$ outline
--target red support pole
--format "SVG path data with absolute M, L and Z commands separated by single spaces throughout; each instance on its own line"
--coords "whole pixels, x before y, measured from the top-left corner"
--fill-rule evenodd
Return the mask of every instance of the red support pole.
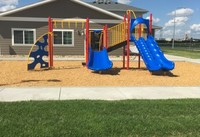
M 151 12 L 150 17 L 150 28 L 149 33 L 152 34 L 152 28 L 153 22 L 152 24 L 153 20 L 153 17 Z
M 141 66 L 141 57 L 139 53 L 138 58 L 138 67 L 140 70 Z
M 109 26 L 105 25 L 105 38 L 106 42 L 105 40 L 106 48 L 107 50 L 108 48 L 108 27 Z
M 123 46 L 123 69 L 125 69 L 125 46 Z
M 130 22 L 131 18 L 130 20 L 131 16 L 129 11 L 128 13 L 128 17 L 127 30 L 127 69 L 129 69 L 130 55 Z
M 50 68 L 53 67 L 53 46 L 52 39 L 53 29 L 53 25 L 51 17 L 48 17 L 48 42 L 49 48 L 48 46 L 49 50 L 49 56 L 48 54 L 49 58 L 49 66 Z
M 125 46 L 123 46 L 123 69 L 125 69 Z M 123 33 L 126 34 L 126 28 L 127 27 L 126 23 L 126 19 L 127 19 L 126 15 L 124 15 L 124 19 L 125 27 L 124 28 L 125 30 L 122 30 L 125 32 Z M 123 37 L 127 37 L 125 35 Z
M 106 47 L 106 37 L 105 34 L 106 36 L 105 31 L 105 26 L 103 26 L 103 48 Z
M 107 30 L 107 26 L 106 24 L 103 28 L 103 46 L 107 48 L 106 49 L 108 48 L 108 43 Z
M 86 44 L 85 46 L 86 50 L 86 54 L 85 52 L 86 56 L 86 67 L 88 65 L 89 57 L 89 18 L 87 18 L 86 21 Z
M 139 25 L 139 32 L 138 30 L 139 35 L 138 33 L 139 37 L 143 36 L 141 35 L 141 31 L 142 27 L 140 23 Z

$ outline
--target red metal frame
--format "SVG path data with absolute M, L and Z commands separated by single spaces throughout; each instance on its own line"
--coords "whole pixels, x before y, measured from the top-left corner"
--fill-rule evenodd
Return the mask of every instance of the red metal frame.
M 130 22 L 131 18 L 130 20 L 131 16 L 130 11 L 128 12 L 128 16 L 127 29 L 127 69 L 129 69 L 130 55 Z
M 153 22 L 152 24 L 153 20 L 153 17 L 151 12 L 150 17 L 150 28 L 149 33 L 152 34 L 152 28 Z
M 86 48 L 86 65 L 88 65 L 89 57 L 89 18 L 87 18 L 86 21 L 86 46 L 85 44 Z
M 49 60 L 49 67 L 53 67 L 53 41 L 52 43 L 53 37 L 52 39 L 53 35 L 53 25 L 52 18 L 50 17 L 48 17 L 48 46 L 49 56 L 48 54 Z M 86 40 L 85 46 L 86 50 L 86 54 L 85 52 L 86 56 L 86 65 L 88 64 L 89 56 L 89 18 L 87 18 L 86 21 L 86 38 L 85 36 Z
M 108 47 L 108 27 L 109 26 L 105 25 L 105 38 L 106 50 Z
M 51 17 L 48 17 L 48 41 L 49 47 L 48 45 L 49 49 L 49 56 L 48 54 L 49 58 L 49 67 L 53 67 L 53 46 L 52 39 L 53 29 L 53 25 Z
M 125 50 L 126 50 L 124 45 L 123 48 L 123 69 L 125 69 Z M 126 24 L 126 20 L 127 18 L 125 14 L 124 17 L 125 29 L 127 27 Z M 126 31 L 126 29 L 124 30 Z M 126 34 L 126 32 L 124 33 Z M 124 35 L 123 37 L 125 37 Z
M 141 27 L 142 29 L 141 24 L 139 24 L 139 29 L 138 34 L 140 38 L 142 36 L 141 33 L 142 35 L 141 31 Z

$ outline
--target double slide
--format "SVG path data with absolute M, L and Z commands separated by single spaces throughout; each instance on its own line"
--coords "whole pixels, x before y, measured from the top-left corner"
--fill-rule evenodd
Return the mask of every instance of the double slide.
M 140 37 L 137 41 L 136 39 L 131 33 L 131 41 L 134 42 L 138 50 L 141 55 L 144 62 L 148 70 L 152 72 L 159 71 L 159 70 L 168 71 L 173 70 L 175 66 L 174 62 L 170 61 L 167 59 L 166 58 L 155 40 L 151 35 L 148 35 L 146 40 L 142 37 Z M 144 24 L 147 26 L 147 30 L 149 30 L 149 21 L 145 19 L 141 18 L 136 18 L 138 19 L 132 19 L 131 22 L 131 32 L 132 32 L 136 25 L 140 24 Z

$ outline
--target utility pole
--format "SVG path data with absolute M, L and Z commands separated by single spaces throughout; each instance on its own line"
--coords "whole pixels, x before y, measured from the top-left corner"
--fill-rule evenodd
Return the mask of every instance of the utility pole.
M 175 33 L 176 25 L 176 9 L 175 11 L 174 22 L 173 35 L 172 48 L 173 49 L 174 49 L 175 39 L 175 35 L 176 31 Z

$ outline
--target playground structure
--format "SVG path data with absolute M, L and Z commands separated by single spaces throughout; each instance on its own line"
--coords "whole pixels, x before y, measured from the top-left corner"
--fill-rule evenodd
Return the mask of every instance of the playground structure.
M 74 23 L 77 29 L 78 23 L 81 23 L 81 27 L 84 28 L 85 25 L 86 29 L 86 43 L 88 43 L 89 38 L 87 33 L 89 29 L 89 19 L 87 18 L 86 20 L 82 19 L 78 19 L 62 20 L 55 20 L 50 17 L 48 19 L 48 33 L 46 33 L 37 39 L 35 43 L 33 44 L 31 49 L 29 53 L 28 60 L 28 65 L 27 69 L 30 70 L 34 70 L 37 64 L 40 64 L 40 68 L 53 68 L 54 64 L 53 66 L 53 36 L 54 36 L 53 32 L 53 28 L 57 28 L 58 24 L 61 28 L 65 28 L 63 27 L 68 26 L 68 28 L 70 28 L 72 23 Z M 48 57 L 48 62 L 44 61 L 44 57 Z M 33 51 L 33 48 L 36 47 L 37 45 L 37 50 Z M 30 58 L 31 58 L 35 59 L 30 63 Z M 88 55 L 87 53 L 86 55 L 86 61 L 88 57 Z M 86 52 L 88 53 L 88 51 Z M 44 42 L 41 42 L 42 41 Z
M 76 27 L 78 23 L 82 23 L 82 29 L 85 25 L 85 50 L 86 48 L 85 55 L 85 60 L 87 68 L 95 71 L 99 71 L 106 70 L 112 68 L 112 61 L 109 60 L 108 52 L 114 51 L 119 48 L 123 48 L 123 68 L 129 69 L 130 57 L 131 53 L 130 52 L 130 42 L 134 42 L 134 43 L 137 48 L 139 52 L 138 57 L 139 57 L 138 61 L 138 67 L 140 67 L 140 54 L 148 70 L 151 72 L 162 70 L 165 71 L 169 71 L 174 69 L 174 62 L 167 60 L 153 37 L 151 36 L 152 32 L 152 13 L 150 16 L 150 20 L 144 19 L 141 17 L 137 18 L 134 12 L 129 10 L 125 16 L 123 22 L 117 25 L 110 28 L 106 25 L 103 28 L 103 30 L 95 30 L 91 31 L 90 28 L 89 17 L 85 20 L 80 19 L 72 20 L 54 20 L 49 17 L 48 29 L 48 33 L 41 37 L 45 40 L 42 44 L 39 40 L 33 45 L 39 46 L 38 50 L 34 52 L 30 51 L 29 57 L 33 57 L 34 61 L 30 64 L 28 64 L 28 70 L 34 69 L 35 66 L 39 63 L 41 64 L 41 68 L 53 68 L 53 44 L 52 40 L 53 32 L 53 27 L 56 28 L 59 22 L 62 28 L 67 24 L 70 28 L 70 23 L 74 22 Z M 146 27 L 147 33 L 147 37 L 146 41 L 142 36 L 143 31 L 144 33 L 144 28 L 143 23 Z M 43 61 L 43 56 L 49 56 L 49 62 Z M 96 41 L 95 37 L 97 32 L 99 36 Z M 48 44 L 48 51 L 45 51 L 45 48 Z M 135 35 L 133 35 L 134 29 L 135 31 Z M 132 19 L 131 14 L 133 14 L 133 18 Z

